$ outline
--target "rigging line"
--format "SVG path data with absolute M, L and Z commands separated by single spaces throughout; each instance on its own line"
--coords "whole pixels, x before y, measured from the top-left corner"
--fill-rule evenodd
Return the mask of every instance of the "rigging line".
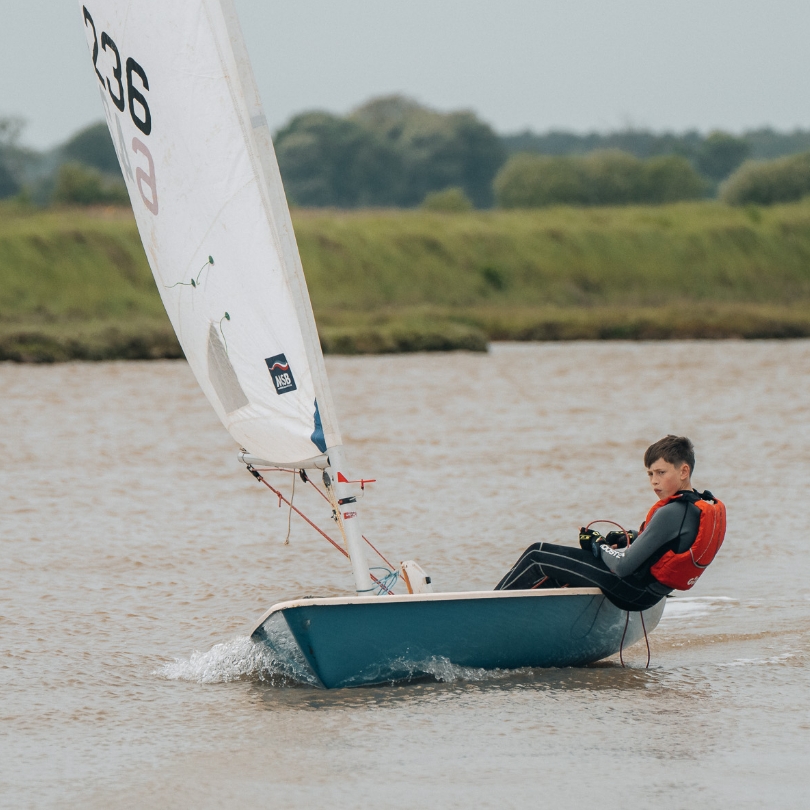
M 340 508 L 335 489 L 331 484 L 327 484 L 327 480 L 325 477 L 324 481 L 327 491 L 327 498 L 332 508 L 333 513 L 333 517 L 340 530 L 344 545 L 344 549 L 348 558 L 350 558 L 348 551 L 349 544 L 342 518 L 342 514 Z M 369 571 L 370 578 L 380 587 L 381 591 L 385 590 L 389 595 L 393 595 L 393 592 L 381 582 L 374 574 Z
M 362 538 L 372 549 L 386 564 L 391 569 L 395 569 L 395 567 L 364 535 L 361 535 Z M 318 493 L 322 498 L 331 504 L 331 502 L 326 494 L 307 476 L 307 481 Z
M 628 610 L 626 613 L 626 620 L 620 644 L 620 648 L 619 652 L 620 656 L 620 661 L 622 668 L 625 668 L 626 666 L 623 659 L 623 647 L 629 623 L 630 613 Z
M 309 478 L 307 478 L 307 482 L 317 491 L 319 495 L 327 501 L 331 503 L 329 499 L 321 489 Z
M 647 660 L 646 664 L 645 669 L 649 669 L 651 658 L 651 654 L 650 645 L 643 615 L 643 610 L 640 614 L 643 631 L 647 648 Z
M 278 496 L 280 500 L 289 505 L 292 511 L 294 511 L 320 534 L 326 539 L 339 551 L 346 557 L 349 557 L 348 552 L 343 548 L 289 501 L 285 498 L 281 492 L 277 490 L 262 477 L 260 475 L 256 478 Z
M 286 536 L 284 541 L 284 545 L 289 545 L 290 541 L 291 526 L 292 506 L 294 498 L 295 490 L 296 477 L 293 475 L 292 484 L 292 489 L 290 501 L 290 509 L 288 513 L 288 528 Z
M 381 567 L 376 567 L 372 570 L 386 571 L 386 574 L 379 583 L 380 589 L 378 593 L 381 594 L 385 590 L 389 595 L 393 595 L 393 591 L 389 589 L 394 587 L 399 577 L 399 571 L 391 570 Z
M 362 538 L 374 551 L 386 564 L 390 569 L 395 569 L 395 566 L 387 560 L 381 552 L 363 535 L 361 535 Z
M 394 595 L 394 592 L 388 587 L 387 582 L 390 576 L 389 577 L 385 577 L 383 581 L 381 581 L 373 574 L 369 570 L 369 576 L 376 584 L 380 589 L 381 594 L 383 590 L 389 595 Z M 395 583 L 398 576 L 398 572 L 391 572 L 391 575 L 395 576 L 394 582 L 391 586 L 392 588 Z
M 302 512 L 283 496 L 283 494 L 268 482 L 253 468 L 248 465 L 248 469 L 255 478 L 262 483 L 276 495 L 281 502 L 287 503 L 292 511 L 294 511 L 322 536 L 347 558 L 350 558 L 347 550 L 343 548 L 328 535 Z M 369 575 L 372 581 L 389 595 L 394 595 L 393 591 L 391 590 L 373 574 L 369 571 Z
M 327 485 L 327 490 L 328 500 L 332 509 L 332 516 L 340 531 L 345 549 L 348 550 L 348 542 L 342 520 L 339 505 L 335 494 L 331 485 Z M 324 472 L 324 476 L 326 476 L 327 472 Z M 327 479 L 325 478 L 325 484 Z
M 362 538 L 368 545 L 386 564 L 391 570 L 396 568 L 374 545 L 365 535 L 361 535 Z M 306 481 L 308 483 L 314 488 L 319 495 L 331 505 L 331 502 L 326 494 L 307 476 Z M 278 471 L 293 473 L 295 475 L 296 471 L 277 467 Z

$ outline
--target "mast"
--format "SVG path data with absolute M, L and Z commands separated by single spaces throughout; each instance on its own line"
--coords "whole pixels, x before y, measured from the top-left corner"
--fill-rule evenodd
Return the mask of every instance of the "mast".
M 338 509 L 338 521 L 343 530 L 352 567 L 357 593 L 369 592 L 371 583 L 358 512 L 356 499 L 349 487 L 346 473 L 345 456 L 343 446 L 337 446 L 328 450 L 335 495 Z

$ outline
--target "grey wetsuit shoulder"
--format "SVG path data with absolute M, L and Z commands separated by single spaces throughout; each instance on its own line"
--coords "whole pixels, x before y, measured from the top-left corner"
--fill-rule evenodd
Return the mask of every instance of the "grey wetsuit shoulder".
M 667 504 L 656 511 L 649 523 L 635 541 L 626 549 L 613 549 L 602 545 L 601 552 L 602 559 L 609 569 L 619 577 L 624 578 L 643 571 L 644 567 L 655 555 L 666 547 L 676 553 L 682 553 L 690 548 L 697 536 L 701 514 L 700 509 L 691 502 L 677 500 Z

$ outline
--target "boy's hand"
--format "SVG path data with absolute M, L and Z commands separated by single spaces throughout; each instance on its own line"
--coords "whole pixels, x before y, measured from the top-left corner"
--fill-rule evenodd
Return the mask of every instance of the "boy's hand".
M 624 531 L 619 530 L 615 530 L 608 533 L 605 537 L 607 544 L 614 548 L 623 548 L 627 546 L 627 537 Z M 628 529 L 627 533 L 632 543 L 637 538 L 637 532 Z
M 580 529 L 579 540 L 581 548 L 592 552 L 597 558 L 599 555 L 599 550 L 598 546 L 606 542 L 605 538 L 597 531 L 584 527 Z

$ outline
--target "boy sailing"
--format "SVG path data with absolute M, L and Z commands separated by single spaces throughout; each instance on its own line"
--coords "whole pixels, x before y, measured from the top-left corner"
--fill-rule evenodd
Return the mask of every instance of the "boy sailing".
M 723 541 L 725 532 L 725 506 L 708 491 L 700 493 L 693 488 L 691 478 L 695 464 L 694 447 L 688 438 L 669 435 L 648 447 L 643 458 L 651 485 L 659 500 L 650 510 L 639 532 L 614 531 L 604 537 L 598 532 L 584 527 L 580 532 L 580 549 L 543 542 L 535 543 L 527 549 L 497 586 L 495 590 L 573 587 L 599 587 L 608 599 L 621 609 L 637 611 L 650 608 L 675 589 L 689 589 L 713 559 Z

